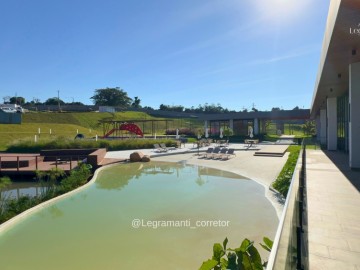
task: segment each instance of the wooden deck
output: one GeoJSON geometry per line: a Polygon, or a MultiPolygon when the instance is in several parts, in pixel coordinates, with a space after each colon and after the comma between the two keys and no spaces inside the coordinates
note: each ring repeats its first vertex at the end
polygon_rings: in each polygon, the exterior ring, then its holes
{"type": "Polygon", "coordinates": [[[48,171],[54,168],[58,168],[68,172],[72,169],[78,166],[78,160],[64,160],[59,157],[55,157],[55,161],[44,161],[42,156],[38,154],[0,154],[0,175],[34,175],[36,170],[43,171],[48,171]]]}
{"type": "Polygon", "coordinates": [[[105,159],[106,149],[90,149],[84,150],[70,149],[68,150],[57,150],[41,151],[45,153],[37,154],[22,154],[0,153],[0,175],[35,175],[35,171],[48,171],[54,168],[58,168],[68,173],[73,169],[77,167],[79,162],[86,159],[86,162],[92,165],[94,169],[100,166],[121,161],[123,160],[113,159],[109,160],[105,159]]]}

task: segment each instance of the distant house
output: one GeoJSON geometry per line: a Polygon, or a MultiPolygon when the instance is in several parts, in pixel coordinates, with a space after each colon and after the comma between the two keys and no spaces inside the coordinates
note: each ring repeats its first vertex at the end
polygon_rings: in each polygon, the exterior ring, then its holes
{"type": "Polygon", "coordinates": [[[115,113],[115,107],[107,106],[99,106],[99,112],[104,112],[115,113]]]}

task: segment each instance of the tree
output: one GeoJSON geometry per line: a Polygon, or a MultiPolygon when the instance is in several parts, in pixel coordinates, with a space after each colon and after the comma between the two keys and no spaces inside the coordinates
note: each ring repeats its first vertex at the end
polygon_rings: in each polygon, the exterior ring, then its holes
{"type": "Polygon", "coordinates": [[[131,105],[132,99],[128,97],[127,92],[126,92],[118,87],[113,88],[95,89],[95,94],[89,99],[92,99],[95,105],[109,106],[128,107],[131,105]]]}
{"type": "Polygon", "coordinates": [[[81,102],[72,102],[70,103],[65,103],[68,105],[85,105],[81,102]]]}
{"type": "Polygon", "coordinates": [[[10,101],[10,96],[4,96],[3,98],[3,102],[4,104],[8,104],[10,101]]]}
{"type": "Polygon", "coordinates": [[[137,97],[135,97],[133,103],[131,105],[132,107],[137,108],[141,108],[140,101],[141,103],[141,99],[140,99],[137,97]]]}
{"type": "Polygon", "coordinates": [[[234,130],[229,127],[226,127],[223,132],[224,136],[226,136],[228,141],[229,141],[229,137],[232,136],[233,136],[234,132],[232,131],[234,130]]]}
{"type": "Polygon", "coordinates": [[[299,106],[297,106],[292,109],[294,110],[300,110],[299,106]]]}
{"type": "Polygon", "coordinates": [[[11,97],[10,99],[10,103],[13,104],[22,105],[20,104],[25,104],[25,98],[21,97],[11,97]]]}
{"type": "Polygon", "coordinates": [[[315,121],[313,121],[307,120],[302,126],[302,128],[305,134],[308,135],[314,135],[315,133],[315,121]]]}
{"type": "Polygon", "coordinates": [[[184,111],[184,107],[180,105],[174,105],[170,106],[170,105],[161,104],[159,107],[159,110],[166,111],[182,112],[184,111]]]}
{"type": "Polygon", "coordinates": [[[58,105],[60,102],[60,105],[64,105],[66,103],[57,97],[54,97],[52,98],[47,99],[44,103],[44,105],[58,105]]]}
{"type": "Polygon", "coordinates": [[[277,111],[278,111],[282,110],[278,107],[273,107],[271,110],[272,112],[277,111]]]}

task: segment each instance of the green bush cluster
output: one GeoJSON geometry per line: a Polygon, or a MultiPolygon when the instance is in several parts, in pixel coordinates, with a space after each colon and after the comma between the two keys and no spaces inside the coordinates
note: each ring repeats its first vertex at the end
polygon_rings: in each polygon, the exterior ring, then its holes
{"type": "Polygon", "coordinates": [[[91,165],[80,163],[78,167],[72,170],[69,176],[65,176],[64,172],[59,169],[54,169],[48,172],[36,172],[38,181],[40,181],[42,188],[40,195],[34,197],[24,196],[17,198],[0,198],[0,224],[25,211],[41,203],[75,189],[80,186],[81,186],[87,182],[91,175],[91,165]]]}
{"type": "MultiPolygon", "coordinates": [[[[254,245],[254,242],[247,239],[244,239],[239,248],[234,249],[230,248],[227,248],[228,240],[226,237],[222,244],[216,242],[213,247],[213,254],[212,258],[204,262],[198,270],[262,270],[266,268],[268,262],[263,262],[259,253],[257,249],[254,245]]],[[[273,241],[266,237],[263,238],[264,244],[260,243],[261,247],[270,252],[273,245],[273,241]]]]}
{"type": "Polygon", "coordinates": [[[287,195],[288,191],[292,178],[297,162],[301,147],[302,146],[290,146],[287,151],[290,152],[288,159],[282,170],[276,180],[272,185],[277,191],[279,191],[285,198],[287,195]]]}
{"type": "Polygon", "coordinates": [[[32,140],[28,139],[20,140],[8,145],[7,152],[14,153],[33,153],[40,152],[40,150],[55,149],[75,149],[98,148],[106,148],[110,151],[120,150],[141,149],[149,149],[153,148],[153,144],[158,143],[163,143],[169,147],[177,147],[177,141],[169,139],[136,139],[110,140],[91,140],[79,139],[75,140],[64,137],[55,137],[50,139],[42,139],[36,143],[32,140]]]}

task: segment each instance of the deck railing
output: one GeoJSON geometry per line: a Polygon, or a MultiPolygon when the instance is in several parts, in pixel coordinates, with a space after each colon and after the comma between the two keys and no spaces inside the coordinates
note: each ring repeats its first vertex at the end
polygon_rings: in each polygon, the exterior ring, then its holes
{"type": "Polygon", "coordinates": [[[0,172],[5,171],[16,171],[18,172],[22,170],[47,170],[53,168],[58,168],[60,165],[62,169],[71,171],[73,168],[73,162],[75,161],[78,163],[86,158],[86,156],[80,155],[75,155],[77,156],[72,155],[46,156],[47,157],[36,155],[32,155],[34,156],[29,155],[25,156],[17,155],[8,155],[6,156],[0,156],[0,172]],[[45,167],[40,164],[47,164],[45,167]],[[44,161],[45,158],[49,161],[44,161]],[[23,163],[26,162],[26,164],[23,163]],[[11,165],[8,164],[11,163],[11,165]]]}
{"type": "Polygon", "coordinates": [[[280,222],[274,241],[273,247],[268,261],[267,270],[289,270],[293,269],[306,270],[308,269],[308,259],[307,228],[307,211],[306,188],[306,147],[304,141],[302,147],[293,176],[280,222]]]}

